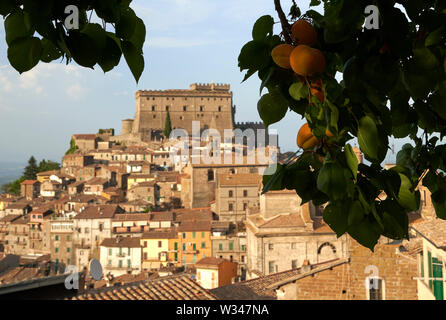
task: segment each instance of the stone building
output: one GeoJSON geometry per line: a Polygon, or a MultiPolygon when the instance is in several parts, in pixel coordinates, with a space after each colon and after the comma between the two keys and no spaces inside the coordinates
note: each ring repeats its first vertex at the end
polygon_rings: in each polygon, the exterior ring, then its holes
{"type": "Polygon", "coordinates": [[[187,131],[188,135],[192,135],[192,121],[199,121],[201,130],[208,128],[212,120],[215,124],[215,128],[221,132],[225,129],[233,129],[233,117],[235,110],[232,104],[232,93],[228,84],[199,84],[195,83],[190,85],[189,90],[139,91],[136,92],[136,114],[134,119],[127,119],[122,121],[122,129],[121,136],[113,137],[118,141],[135,140],[146,141],[150,141],[155,132],[164,130],[166,116],[169,112],[172,128],[181,128],[187,131]]]}
{"type": "Polygon", "coordinates": [[[114,238],[107,238],[102,241],[100,245],[100,261],[103,268],[103,273],[107,274],[109,273],[116,277],[125,274],[139,274],[141,271],[141,247],[139,238],[121,237],[114,238]]]}
{"type": "Polygon", "coordinates": [[[197,281],[199,285],[206,289],[212,289],[223,286],[233,283],[237,275],[237,263],[222,259],[211,257],[207,257],[202,259],[195,265],[196,269],[197,281]]]}
{"type": "Polygon", "coordinates": [[[245,221],[246,217],[246,212],[248,207],[259,207],[259,195],[261,188],[262,177],[256,173],[238,173],[236,174],[220,174],[217,176],[216,187],[215,212],[219,215],[219,221],[229,221],[234,222],[245,221]]]}
{"type": "Polygon", "coordinates": [[[30,225],[29,227],[30,215],[28,214],[10,222],[9,227],[8,234],[6,237],[7,244],[5,246],[5,253],[9,254],[24,255],[28,254],[29,250],[29,233],[30,225]]]}
{"type": "Polygon", "coordinates": [[[97,148],[97,146],[99,139],[96,134],[75,134],[71,136],[76,146],[82,151],[87,151],[92,150],[97,148]]]}
{"type": "Polygon", "coordinates": [[[49,223],[48,221],[53,211],[47,207],[43,207],[38,209],[34,210],[29,213],[30,218],[29,221],[29,249],[31,253],[38,254],[46,254],[50,252],[49,223]]]}
{"type": "Polygon", "coordinates": [[[70,265],[75,263],[74,256],[74,241],[73,237],[74,229],[74,222],[72,218],[66,217],[61,216],[59,217],[54,217],[48,221],[50,228],[49,238],[51,259],[56,263],[70,265]]]}
{"type": "Polygon", "coordinates": [[[29,200],[33,199],[38,197],[40,193],[40,189],[41,183],[37,180],[26,180],[21,183],[21,196],[24,197],[29,200]]]}
{"type": "Polygon", "coordinates": [[[281,191],[272,191],[260,196],[260,209],[249,213],[246,222],[248,257],[247,270],[247,277],[251,278],[258,274],[266,275],[298,267],[306,260],[313,264],[347,256],[347,245],[345,235],[338,239],[333,231],[323,221],[321,212],[308,203],[301,206],[301,200],[294,191],[283,190],[281,191]]]}

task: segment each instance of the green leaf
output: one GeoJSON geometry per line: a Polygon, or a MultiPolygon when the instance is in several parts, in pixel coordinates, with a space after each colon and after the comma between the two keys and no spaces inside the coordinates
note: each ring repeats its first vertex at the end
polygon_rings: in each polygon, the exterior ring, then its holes
{"type": "MultiPolygon", "coordinates": [[[[285,167],[281,164],[277,164],[276,171],[272,174],[267,174],[265,173],[263,176],[263,185],[262,194],[263,194],[271,190],[283,190],[282,182],[285,171],[285,167]]],[[[265,172],[269,173],[272,169],[271,165],[270,167],[269,166],[265,171],[265,172]]]]}
{"type": "Polygon", "coordinates": [[[116,30],[115,32],[117,37],[118,37],[125,40],[130,40],[134,34],[135,32],[137,21],[137,17],[134,11],[130,8],[127,8],[123,11],[121,11],[121,17],[118,23],[116,23],[116,30]]]}
{"type": "Polygon", "coordinates": [[[444,37],[444,32],[445,28],[446,27],[442,26],[441,27],[435,30],[429,34],[426,38],[425,42],[425,46],[427,47],[439,44],[443,39],[444,37]]]}
{"type": "Polygon", "coordinates": [[[344,168],[337,163],[327,162],[323,166],[320,170],[318,175],[317,182],[317,188],[321,191],[328,195],[330,199],[339,200],[345,198],[346,194],[347,185],[347,181],[344,172],[344,168]]]}
{"type": "Polygon", "coordinates": [[[251,41],[244,45],[244,46],[241,50],[239,57],[238,56],[239,66],[241,71],[247,69],[252,71],[253,73],[264,68],[268,66],[272,60],[270,53],[269,47],[267,43],[260,41],[251,41]]]}
{"type": "Polygon", "coordinates": [[[96,48],[97,52],[103,52],[106,45],[106,40],[107,36],[106,32],[99,24],[95,23],[88,23],[81,31],[81,33],[86,35],[93,40],[96,48]]]}
{"type": "Polygon", "coordinates": [[[0,15],[6,16],[7,15],[13,11],[17,6],[16,2],[13,0],[3,0],[1,1],[0,2],[0,15]]]}
{"type": "Polygon", "coordinates": [[[369,214],[362,222],[353,226],[348,229],[348,233],[357,241],[362,245],[369,248],[372,252],[379,239],[381,234],[381,230],[378,223],[372,218],[371,219],[369,214]]]}
{"type": "Polygon", "coordinates": [[[310,4],[310,8],[312,6],[317,6],[321,4],[321,0],[311,0],[310,4]]]}
{"type": "Polygon", "coordinates": [[[289,88],[289,93],[292,98],[297,101],[298,101],[302,99],[306,99],[308,96],[308,87],[303,83],[299,81],[292,84],[289,88]]]}
{"type": "Polygon", "coordinates": [[[131,37],[129,41],[138,49],[142,52],[144,43],[146,38],[146,28],[144,23],[143,20],[137,17],[136,19],[136,23],[134,32],[132,37],[131,37]]]}
{"type": "Polygon", "coordinates": [[[29,15],[25,14],[22,10],[17,10],[11,14],[7,17],[4,23],[5,27],[6,39],[7,44],[10,45],[14,41],[21,38],[27,38],[33,35],[35,31],[30,24],[29,15]]]}
{"type": "Polygon", "coordinates": [[[348,207],[343,203],[331,203],[323,210],[323,218],[324,220],[336,234],[338,238],[346,232],[348,228],[348,207]]]}
{"type": "Polygon", "coordinates": [[[253,40],[262,40],[273,34],[274,19],[270,16],[266,15],[261,17],[255,22],[252,33],[253,40]]]}
{"type": "Polygon", "coordinates": [[[75,31],[71,31],[67,40],[67,45],[70,52],[75,62],[84,67],[91,68],[96,64],[99,59],[101,53],[98,49],[94,40],[90,37],[87,34],[75,31]]]}
{"type": "Polygon", "coordinates": [[[288,101],[284,98],[279,89],[275,89],[269,93],[262,96],[258,103],[257,107],[259,114],[265,125],[267,128],[271,124],[275,123],[281,120],[285,116],[288,109],[288,101]]]}
{"type": "Polygon", "coordinates": [[[62,54],[58,47],[55,46],[52,42],[47,39],[43,38],[44,39],[41,39],[42,50],[41,61],[48,63],[57,59],[61,57],[63,55],[62,54]]]}
{"type": "Polygon", "coordinates": [[[415,211],[419,209],[419,199],[417,202],[417,197],[415,192],[413,191],[412,190],[412,184],[409,179],[406,175],[400,173],[399,175],[401,179],[401,184],[400,189],[398,195],[398,203],[403,207],[409,210],[415,211]]]}
{"type": "Polygon", "coordinates": [[[360,201],[357,200],[353,202],[352,203],[349,209],[348,218],[348,226],[350,226],[358,224],[362,221],[365,215],[365,212],[362,206],[360,201]]]}
{"type": "Polygon", "coordinates": [[[361,150],[365,155],[369,159],[374,160],[378,160],[378,154],[380,146],[379,141],[378,131],[375,123],[373,119],[369,116],[365,116],[359,121],[358,136],[358,142],[361,150]]]}
{"type": "Polygon", "coordinates": [[[396,240],[400,240],[406,238],[408,239],[408,235],[409,221],[407,213],[399,206],[397,202],[387,199],[381,202],[379,209],[382,213],[382,216],[384,227],[383,235],[389,238],[396,240]]]}
{"type": "Polygon", "coordinates": [[[37,65],[42,55],[42,45],[40,39],[35,37],[25,38],[14,41],[8,48],[8,59],[13,67],[20,73],[22,73],[30,70],[37,65]]]}
{"type": "Polygon", "coordinates": [[[138,82],[144,69],[144,59],[142,54],[132,43],[127,41],[123,41],[122,44],[122,51],[129,67],[136,81],[137,82],[138,82]]]}
{"type": "Polygon", "coordinates": [[[106,44],[103,52],[98,62],[104,73],[109,71],[119,64],[122,54],[120,46],[118,44],[117,39],[113,34],[107,33],[106,44]]]}
{"type": "Polygon", "coordinates": [[[442,119],[446,120],[446,81],[442,81],[444,82],[439,83],[438,88],[429,98],[430,102],[431,102],[432,108],[442,119]]]}
{"type": "Polygon", "coordinates": [[[350,169],[355,180],[357,179],[358,164],[358,160],[350,144],[346,144],[344,148],[344,152],[347,164],[350,169]]]}

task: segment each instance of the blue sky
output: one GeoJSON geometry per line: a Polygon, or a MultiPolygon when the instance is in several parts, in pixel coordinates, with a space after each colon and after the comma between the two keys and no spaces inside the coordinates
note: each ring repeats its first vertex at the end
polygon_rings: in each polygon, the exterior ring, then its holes
{"type": "MultiPolygon", "coordinates": [[[[0,28],[0,161],[10,161],[25,162],[32,154],[38,159],[44,158],[59,161],[68,147],[72,133],[95,133],[100,128],[114,128],[119,134],[122,119],[133,117],[135,112],[135,91],[142,89],[186,89],[193,82],[229,83],[233,92],[233,100],[237,108],[235,121],[260,121],[257,111],[260,81],[256,75],[242,84],[243,76],[237,65],[237,58],[242,46],[251,39],[252,27],[257,18],[265,14],[271,14],[278,21],[272,0],[134,0],[132,5],[138,16],[144,20],[147,30],[147,36],[144,52],[146,68],[137,86],[123,58],[119,66],[105,75],[99,68],[93,70],[81,68],[74,63],[68,66],[57,62],[49,64],[41,63],[31,71],[20,75],[10,66],[6,56],[6,46],[3,22],[0,28]]],[[[304,122],[296,113],[288,112],[287,117],[271,128],[278,129],[280,145],[283,151],[296,151],[295,138],[298,130],[304,122]]],[[[307,10],[309,1],[297,1],[303,13],[307,10]]],[[[284,11],[288,12],[291,2],[282,0],[284,11]]],[[[279,23],[275,32],[279,32],[279,23]]]]}

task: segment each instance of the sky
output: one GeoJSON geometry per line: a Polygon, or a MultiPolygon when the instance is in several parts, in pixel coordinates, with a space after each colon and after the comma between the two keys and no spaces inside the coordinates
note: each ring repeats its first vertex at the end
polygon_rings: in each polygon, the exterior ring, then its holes
{"type": "MultiPolygon", "coordinates": [[[[96,133],[99,128],[114,128],[118,135],[121,130],[121,120],[135,116],[135,91],[143,90],[188,89],[191,83],[229,83],[233,94],[233,102],[237,107],[234,121],[261,121],[257,111],[260,82],[256,74],[242,84],[243,74],[239,71],[237,58],[243,45],[252,39],[252,26],[261,15],[270,14],[278,21],[273,0],[134,0],[131,6],[146,25],[147,35],[144,50],[145,70],[137,85],[123,57],[119,66],[105,75],[99,67],[93,70],[80,67],[74,62],[68,66],[57,61],[49,64],[41,63],[33,69],[21,75],[10,66],[7,59],[4,26],[0,24],[0,162],[26,162],[31,155],[60,162],[63,155],[68,148],[71,135],[75,133],[96,133]]],[[[304,122],[299,115],[289,111],[284,119],[270,128],[278,129],[281,152],[296,151],[296,133],[304,122]]],[[[309,1],[297,1],[303,13],[308,9],[309,1]]],[[[288,12],[292,2],[282,0],[284,11],[288,12]]],[[[275,24],[275,34],[279,33],[280,24],[275,24]]],[[[388,154],[389,161],[396,156],[388,154]]]]}

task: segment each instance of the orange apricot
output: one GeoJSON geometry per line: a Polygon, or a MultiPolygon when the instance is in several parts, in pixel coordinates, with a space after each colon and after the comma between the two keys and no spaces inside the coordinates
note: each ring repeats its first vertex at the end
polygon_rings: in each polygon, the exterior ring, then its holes
{"type": "Polygon", "coordinates": [[[315,96],[322,102],[326,101],[325,100],[325,95],[323,90],[322,81],[319,79],[314,82],[312,82],[310,86],[311,88],[311,94],[315,96]]]}
{"type": "Polygon", "coordinates": [[[273,61],[280,67],[287,69],[291,69],[290,60],[290,55],[293,50],[294,50],[294,46],[287,44],[280,44],[273,49],[271,54],[272,56],[273,61]]]}
{"type": "Polygon", "coordinates": [[[309,46],[313,46],[317,41],[317,33],[315,29],[312,25],[312,24],[305,20],[301,19],[294,23],[291,29],[291,32],[294,37],[297,41],[298,44],[308,45],[309,46]]]}
{"type": "Polygon", "coordinates": [[[290,63],[291,67],[295,73],[304,77],[311,76],[320,73],[325,69],[326,63],[325,59],[321,51],[310,47],[305,45],[299,45],[291,52],[290,59],[290,63]]]}
{"type": "Polygon", "coordinates": [[[305,150],[307,149],[311,149],[312,148],[318,144],[318,140],[317,138],[313,136],[311,129],[308,124],[309,123],[305,123],[299,130],[296,141],[299,148],[301,148],[305,150]]]}

